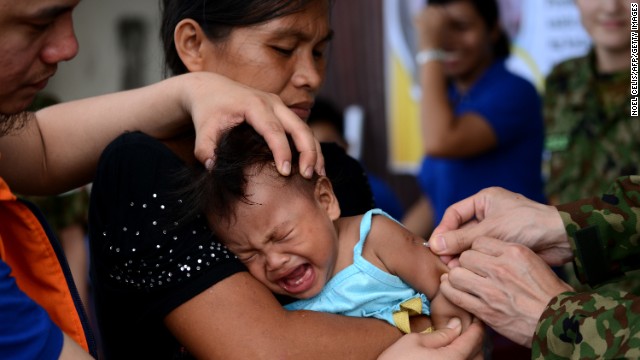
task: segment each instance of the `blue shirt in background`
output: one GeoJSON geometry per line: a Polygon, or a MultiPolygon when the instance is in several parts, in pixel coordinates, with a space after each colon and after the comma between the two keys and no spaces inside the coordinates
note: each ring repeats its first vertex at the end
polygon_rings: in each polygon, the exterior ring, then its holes
{"type": "Polygon", "coordinates": [[[497,136],[497,147],[477,156],[457,159],[426,156],[423,160],[418,179],[421,189],[429,198],[434,209],[435,224],[439,223],[447,207],[487,187],[499,186],[518,193],[538,202],[547,202],[544,195],[541,168],[544,134],[541,99],[533,85],[526,80],[506,70],[504,59],[495,61],[466,94],[462,94],[450,83],[447,94],[457,116],[471,112],[476,113],[485,118],[497,136]]]}

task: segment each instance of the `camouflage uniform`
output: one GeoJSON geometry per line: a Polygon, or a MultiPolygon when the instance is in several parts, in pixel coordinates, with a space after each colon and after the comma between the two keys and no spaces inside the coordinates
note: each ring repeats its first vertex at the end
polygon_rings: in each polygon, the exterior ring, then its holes
{"type": "MultiPolygon", "coordinates": [[[[581,293],[566,292],[552,299],[540,318],[532,343],[532,359],[544,359],[573,358],[577,359],[614,358],[640,358],[640,297],[623,291],[612,291],[599,289],[581,293]]],[[[640,267],[640,176],[620,177],[602,198],[593,198],[558,206],[575,255],[574,265],[579,278],[593,287],[616,278],[627,272],[640,267]]]]}
{"type": "MultiPolygon", "coordinates": [[[[546,193],[552,204],[564,203],[604,193],[610,183],[620,176],[640,174],[640,118],[630,116],[631,95],[630,91],[631,79],[629,70],[611,74],[598,74],[596,68],[596,58],[593,50],[586,56],[569,60],[556,66],[548,77],[545,98],[544,112],[546,131],[545,157],[546,193]]],[[[605,286],[610,290],[621,290],[640,295],[640,272],[627,275],[623,281],[605,286]]],[[[578,281],[572,268],[565,267],[566,281],[579,291],[590,290],[578,281]]]]}
{"type": "Polygon", "coordinates": [[[603,75],[596,72],[594,52],[592,50],[588,55],[566,61],[556,66],[547,78],[544,100],[544,114],[546,131],[545,156],[545,173],[548,177],[546,187],[546,194],[553,203],[564,203],[604,193],[609,185],[618,177],[640,174],[640,118],[631,116],[630,71],[626,70],[619,73],[603,75]]]}

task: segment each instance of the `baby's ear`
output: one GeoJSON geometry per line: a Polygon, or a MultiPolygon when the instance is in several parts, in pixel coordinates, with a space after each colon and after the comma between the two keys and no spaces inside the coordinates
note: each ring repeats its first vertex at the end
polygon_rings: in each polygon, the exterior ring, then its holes
{"type": "Polygon", "coordinates": [[[320,204],[324,208],[331,220],[337,220],[340,216],[340,208],[338,200],[335,194],[330,180],[325,176],[320,176],[316,182],[315,191],[315,195],[316,199],[320,204]]]}

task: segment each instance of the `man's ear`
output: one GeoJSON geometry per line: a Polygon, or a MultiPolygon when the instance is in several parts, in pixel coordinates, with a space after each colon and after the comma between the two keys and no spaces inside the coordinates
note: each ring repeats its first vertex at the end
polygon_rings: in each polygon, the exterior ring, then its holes
{"type": "Polygon", "coordinates": [[[332,221],[337,220],[340,216],[340,208],[338,200],[335,194],[330,180],[325,176],[321,176],[316,183],[315,191],[315,195],[316,199],[327,212],[332,221]]]}
{"type": "Polygon", "coordinates": [[[179,22],[174,31],[174,40],[177,53],[189,72],[202,71],[204,67],[204,57],[202,54],[203,46],[206,40],[206,35],[198,23],[192,19],[184,19],[179,22]]]}

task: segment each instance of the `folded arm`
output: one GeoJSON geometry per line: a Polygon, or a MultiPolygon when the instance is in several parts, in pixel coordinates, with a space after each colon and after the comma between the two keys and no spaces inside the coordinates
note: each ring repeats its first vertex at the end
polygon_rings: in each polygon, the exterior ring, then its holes
{"type": "Polygon", "coordinates": [[[198,358],[227,359],[371,359],[376,357],[396,340],[400,338],[401,332],[381,320],[349,317],[317,312],[284,310],[271,293],[248,273],[243,272],[234,275],[218,283],[211,288],[173,310],[164,320],[170,330],[189,351],[198,358]]]}

